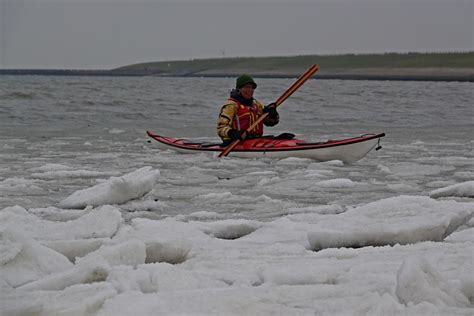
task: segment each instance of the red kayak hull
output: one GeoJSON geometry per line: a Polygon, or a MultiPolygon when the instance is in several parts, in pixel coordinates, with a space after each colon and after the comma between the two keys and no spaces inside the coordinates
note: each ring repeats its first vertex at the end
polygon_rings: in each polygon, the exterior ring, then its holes
{"type": "MultiPolygon", "coordinates": [[[[350,163],[358,160],[362,158],[380,142],[380,138],[385,137],[384,133],[378,134],[366,134],[361,136],[344,139],[313,143],[298,139],[278,139],[271,137],[266,137],[244,140],[236,147],[232,151],[229,156],[249,158],[267,157],[272,158],[286,158],[290,157],[307,158],[311,158],[319,161],[340,160],[346,163],[350,163]]],[[[158,148],[163,149],[172,149],[182,153],[213,152],[218,154],[225,148],[217,144],[194,142],[181,138],[176,138],[161,136],[147,130],[147,135],[157,141],[158,148]]]]}

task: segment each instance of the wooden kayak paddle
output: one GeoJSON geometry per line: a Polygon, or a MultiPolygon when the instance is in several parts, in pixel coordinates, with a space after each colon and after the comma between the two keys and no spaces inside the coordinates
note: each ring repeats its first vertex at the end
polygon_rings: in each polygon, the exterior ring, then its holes
{"type": "MultiPolygon", "coordinates": [[[[300,87],[315,73],[319,70],[319,66],[317,64],[313,64],[310,68],[303,73],[288,89],[279,97],[275,103],[277,108],[281,104],[288,98],[300,87]]],[[[240,139],[236,139],[222,151],[219,155],[219,157],[226,157],[241,141],[240,139]]],[[[248,133],[264,120],[269,114],[268,111],[258,118],[251,126],[247,128],[246,132],[248,133]]]]}

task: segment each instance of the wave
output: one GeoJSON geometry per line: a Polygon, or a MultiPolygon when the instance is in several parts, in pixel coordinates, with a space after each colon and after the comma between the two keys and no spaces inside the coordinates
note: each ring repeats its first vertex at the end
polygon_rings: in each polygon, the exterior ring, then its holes
{"type": "Polygon", "coordinates": [[[13,100],[17,99],[24,100],[31,100],[35,98],[36,94],[32,92],[13,91],[2,95],[0,95],[0,99],[4,99],[13,100]]]}

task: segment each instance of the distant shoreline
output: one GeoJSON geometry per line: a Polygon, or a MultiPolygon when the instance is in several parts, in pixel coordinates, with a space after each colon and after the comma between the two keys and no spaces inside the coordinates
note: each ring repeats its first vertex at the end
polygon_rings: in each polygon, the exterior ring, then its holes
{"type": "Polygon", "coordinates": [[[317,79],[359,80],[440,81],[474,82],[474,52],[453,53],[406,53],[323,55],[313,55],[270,57],[243,57],[198,59],[139,63],[107,70],[43,69],[0,69],[0,75],[32,75],[55,76],[129,76],[138,77],[145,76],[168,77],[235,77],[241,74],[246,73],[258,78],[296,78],[312,64],[320,64],[320,71],[312,78],[317,79]]]}
{"type": "MultiPolygon", "coordinates": [[[[443,69],[432,69],[428,74],[426,70],[410,69],[410,71],[380,69],[374,68],[369,70],[359,69],[332,71],[321,71],[314,76],[313,79],[331,80],[360,80],[415,81],[435,81],[474,82],[474,69],[459,69],[455,71],[447,71],[443,69]]],[[[225,72],[202,73],[182,74],[148,74],[124,72],[120,72],[112,70],[68,70],[46,69],[0,69],[0,75],[27,76],[84,76],[107,77],[142,77],[146,76],[165,77],[194,77],[213,78],[234,77],[243,72],[252,74],[257,78],[296,78],[299,74],[291,72],[285,73],[273,73],[261,71],[252,73],[252,70],[225,72]]]]}

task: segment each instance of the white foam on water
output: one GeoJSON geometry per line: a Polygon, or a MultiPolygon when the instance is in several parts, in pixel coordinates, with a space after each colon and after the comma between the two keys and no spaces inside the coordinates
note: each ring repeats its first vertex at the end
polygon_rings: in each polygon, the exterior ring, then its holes
{"type": "Polygon", "coordinates": [[[114,172],[102,172],[87,170],[56,170],[54,171],[50,171],[38,173],[31,173],[31,177],[35,179],[49,180],[56,179],[85,178],[94,178],[114,175],[118,174],[114,172]]]}
{"type": "Polygon", "coordinates": [[[36,195],[44,193],[44,189],[43,189],[38,185],[38,181],[22,178],[18,178],[10,178],[0,181],[0,190],[5,193],[15,195],[21,195],[25,194],[36,195]]]}
{"type": "Polygon", "coordinates": [[[54,163],[48,163],[39,167],[35,167],[30,169],[30,171],[35,172],[46,172],[59,171],[70,170],[74,170],[74,168],[73,167],[62,164],[54,163]]]}
{"type": "Polygon", "coordinates": [[[458,179],[465,180],[467,180],[474,179],[474,172],[470,171],[467,171],[463,172],[458,172],[454,173],[454,177],[458,179]]]}

